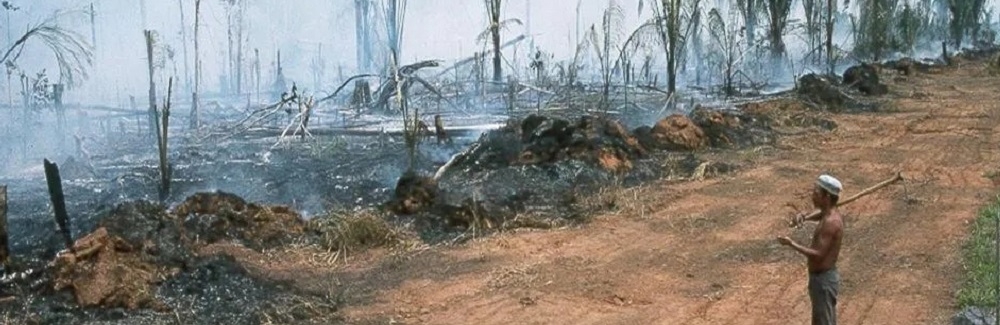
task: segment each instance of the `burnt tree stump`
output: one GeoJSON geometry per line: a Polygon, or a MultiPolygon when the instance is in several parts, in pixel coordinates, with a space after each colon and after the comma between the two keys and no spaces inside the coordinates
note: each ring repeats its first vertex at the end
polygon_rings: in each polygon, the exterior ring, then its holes
{"type": "Polygon", "coordinates": [[[66,209],[64,195],[61,183],[61,179],[57,165],[46,159],[44,161],[44,168],[50,196],[54,212],[55,219],[65,243],[67,249],[73,250],[73,242],[69,228],[69,219],[66,209]]]}

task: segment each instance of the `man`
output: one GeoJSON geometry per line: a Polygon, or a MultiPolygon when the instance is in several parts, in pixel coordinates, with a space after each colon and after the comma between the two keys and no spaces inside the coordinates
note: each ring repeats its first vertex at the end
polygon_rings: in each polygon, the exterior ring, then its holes
{"type": "Polygon", "coordinates": [[[819,222],[814,232],[812,242],[809,247],[802,246],[786,236],[779,237],[778,241],[783,245],[791,247],[800,253],[806,256],[809,271],[808,290],[812,307],[812,324],[836,325],[836,306],[840,280],[836,265],[838,259],[843,233],[843,221],[841,215],[835,209],[842,187],[841,182],[829,175],[821,175],[818,179],[812,194],[812,200],[815,207],[820,209],[821,213],[815,217],[806,219],[804,214],[797,215],[794,222],[799,223],[806,220],[819,222]]]}

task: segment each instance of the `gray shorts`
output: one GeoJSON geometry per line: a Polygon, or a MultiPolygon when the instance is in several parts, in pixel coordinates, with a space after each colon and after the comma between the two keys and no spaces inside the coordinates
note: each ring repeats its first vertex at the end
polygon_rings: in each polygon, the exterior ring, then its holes
{"type": "Polygon", "coordinates": [[[812,307],[812,325],[834,325],[837,323],[836,310],[840,279],[839,274],[835,268],[822,272],[809,274],[808,290],[812,307]]]}

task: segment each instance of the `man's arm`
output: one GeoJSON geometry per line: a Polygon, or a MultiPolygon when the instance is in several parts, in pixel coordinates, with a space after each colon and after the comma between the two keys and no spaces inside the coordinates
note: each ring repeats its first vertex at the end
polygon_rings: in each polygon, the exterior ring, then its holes
{"type": "Polygon", "coordinates": [[[824,230],[819,235],[819,237],[815,247],[809,247],[803,246],[784,236],[786,242],[782,242],[791,247],[800,253],[810,258],[821,258],[827,254],[832,246],[832,240],[833,234],[829,231],[824,230]]]}
{"type": "Polygon", "coordinates": [[[818,213],[814,212],[810,214],[805,216],[804,216],[803,220],[810,221],[818,221],[822,220],[822,218],[823,214],[820,212],[818,213]]]}
{"type": "Polygon", "coordinates": [[[818,221],[822,220],[822,213],[810,212],[802,212],[793,217],[791,225],[795,226],[799,225],[806,221],[818,221]]]}
{"type": "Polygon", "coordinates": [[[793,241],[788,244],[788,245],[800,253],[810,258],[817,258],[821,257],[821,251],[817,249],[812,248],[803,246],[793,241]]]}

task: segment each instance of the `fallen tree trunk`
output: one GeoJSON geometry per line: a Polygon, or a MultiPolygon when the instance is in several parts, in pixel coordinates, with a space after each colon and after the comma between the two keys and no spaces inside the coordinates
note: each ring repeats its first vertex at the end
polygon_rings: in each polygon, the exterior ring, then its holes
{"type": "MultiPolygon", "coordinates": [[[[381,135],[398,136],[406,135],[403,129],[386,131],[369,129],[323,128],[325,129],[310,129],[309,134],[313,136],[377,136],[381,135]]],[[[469,137],[478,135],[489,130],[489,128],[479,127],[451,127],[445,131],[448,137],[469,137]]],[[[257,128],[245,131],[241,134],[245,137],[277,137],[281,136],[284,130],[283,128],[257,128]]]]}
{"type": "Polygon", "coordinates": [[[55,219],[61,234],[65,242],[66,248],[72,250],[73,246],[73,242],[69,228],[68,214],[66,210],[64,195],[61,183],[61,179],[57,165],[46,159],[44,161],[44,168],[50,196],[54,212],[55,219]]]}
{"type": "MultiPolygon", "coordinates": [[[[882,182],[863,190],[860,192],[848,198],[838,202],[837,207],[843,206],[859,199],[896,182],[903,180],[901,173],[897,172],[895,176],[882,182]]],[[[818,210],[804,217],[806,219],[813,218],[819,215],[822,212],[818,210]]],[[[790,225],[790,227],[798,227],[802,223],[793,221],[790,225]]]]}

